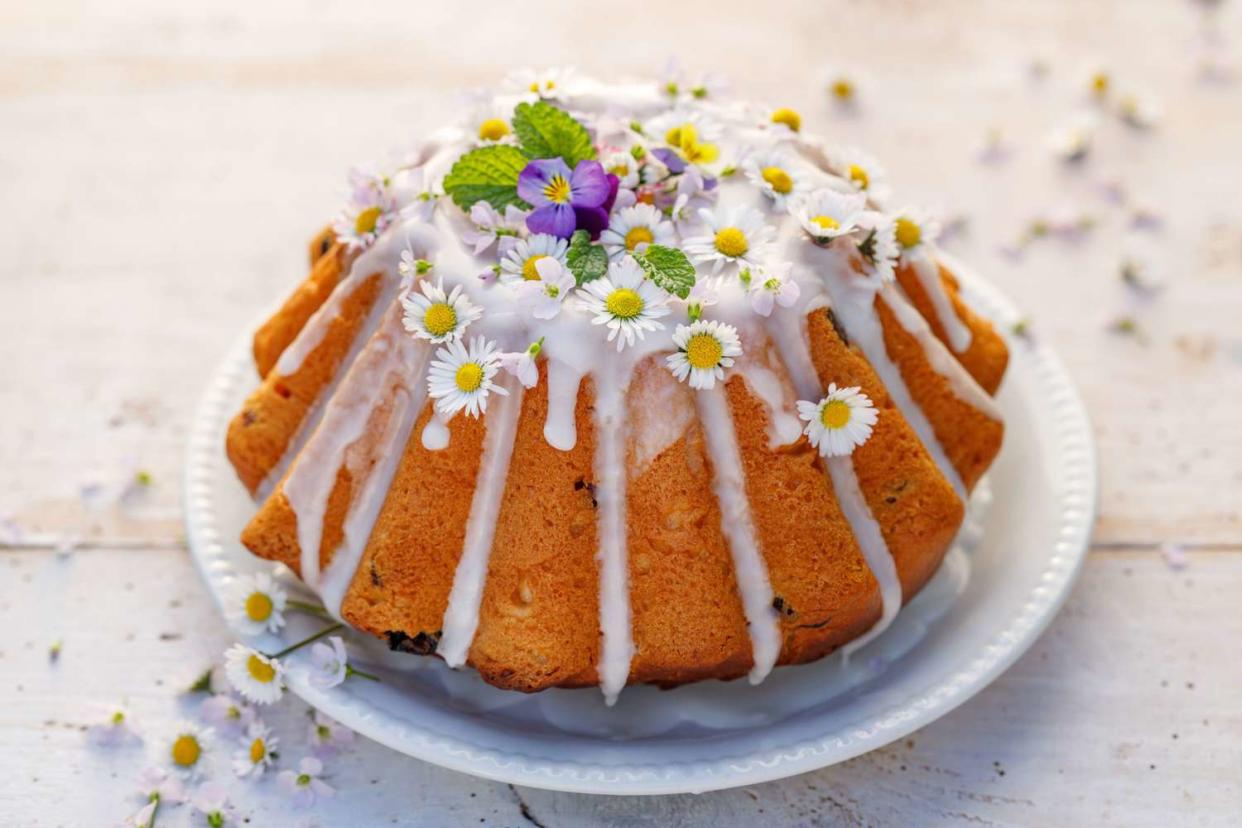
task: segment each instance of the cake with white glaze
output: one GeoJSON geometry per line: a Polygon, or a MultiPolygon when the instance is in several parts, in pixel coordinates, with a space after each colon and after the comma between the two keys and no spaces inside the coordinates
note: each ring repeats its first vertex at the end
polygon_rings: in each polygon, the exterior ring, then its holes
{"type": "Polygon", "coordinates": [[[966,497],[999,451],[1004,425],[992,399],[1006,367],[1007,349],[989,323],[967,308],[935,245],[936,225],[915,209],[889,210],[882,173],[871,159],[803,134],[798,114],[644,84],[605,84],[581,77],[546,75],[479,101],[462,121],[434,134],[389,168],[354,171],[347,207],[311,245],[312,273],[254,337],[260,384],[228,427],[227,451],[243,483],[262,502],[242,540],[256,555],[286,564],[320,595],[328,612],[402,650],[474,667],[491,684],[522,691],[599,685],[611,701],[628,682],[673,685],[708,678],[762,680],[776,665],[806,662],[874,638],[935,572],[963,520],[966,497]]]}

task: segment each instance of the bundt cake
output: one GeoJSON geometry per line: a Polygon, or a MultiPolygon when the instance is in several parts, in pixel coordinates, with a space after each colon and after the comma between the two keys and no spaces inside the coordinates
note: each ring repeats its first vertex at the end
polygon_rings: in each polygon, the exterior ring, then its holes
{"type": "Polygon", "coordinates": [[[871,159],[803,134],[798,114],[650,84],[604,84],[584,77],[550,75],[477,100],[468,115],[387,167],[354,171],[344,212],[310,243],[310,275],[253,337],[260,383],[227,429],[227,453],[244,485],[262,502],[241,539],[255,555],[286,565],[320,595],[328,611],[397,650],[472,665],[489,684],[522,691],[599,685],[611,701],[628,682],[669,686],[708,678],[761,680],[774,666],[806,662],[875,637],[934,574],[963,521],[965,499],[1000,449],[1004,425],[992,398],[1006,369],[1007,347],[990,324],[965,305],[954,276],[937,255],[935,223],[915,209],[886,210],[883,174],[871,159]]]}

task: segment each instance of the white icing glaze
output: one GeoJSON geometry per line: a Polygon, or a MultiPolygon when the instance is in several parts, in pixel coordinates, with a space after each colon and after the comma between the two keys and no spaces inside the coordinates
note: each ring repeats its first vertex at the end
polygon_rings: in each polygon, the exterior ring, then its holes
{"type": "Polygon", "coordinates": [[[509,390],[508,397],[498,395],[492,399],[485,419],[486,427],[482,458],[465,533],[462,551],[450,593],[442,625],[443,634],[436,651],[450,667],[456,667],[464,663],[478,624],[479,610],[495,528],[513,449],[521,406],[522,390],[520,385],[505,379],[504,384],[509,390]]]}
{"type": "Polygon", "coordinates": [[[718,384],[712,389],[698,392],[695,397],[712,466],[712,483],[721,514],[721,526],[730,548],[739,591],[752,645],[754,663],[748,677],[752,684],[759,684],[772,669],[780,652],[781,642],[778,619],[772,605],[774,597],[764,560],[760,552],[745,487],[744,473],[731,415],[723,388],[718,384]]]}
{"type": "MultiPolygon", "coordinates": [[[[903,599],[902,589],[894,561],[876,521],[861,492],[852,456],[825,458],[825,464],[833,484],[834,493],[844,516],[849,524],[861,551],[879,586],[882,604],[881,618],[862,636],[868,641],[881,634],[893,621],[901,607],[903,599]]],[[[782,324],[778,321],[768,327],[781,354],[795,388],[802,399],[812,400],[820,398],[823,389],[816,373],[809,349],[805,317],[803,313],[796,320],[782,324]]],[[[847,648],[847,653],[858,647],[847,648]]]]}
{"type": "Polygon", "coordinates": [[[565,451],[571,450],[576,443],[576,405],[583,373],[576,368],[558,359],[547,361],[547,385],[548,403],[547,414],[543,433],[547,442],[555,448],[565,451]]]}
{"type": "Polygon", "coordinates": [[[945,478],[950,482],[960,498],[966,501],[966,490],[962,479],[948,458],[924,412],[915,402],[898,367],[888,354],[884,340],[883,329],[874,305],[880,286],[876,279],[863,277],[854,272],[841,254],[836,251],[806,245],[802,258],[821,275],[831,297],[834,313],[852,342],[860,348],[897,407],[911,426],[945,478]]]}
{"type": "Polygon", "coordinates": [[[972,330],[958,317],[941,276],[938,264],[929,251],[923,246],[910,257],[910,264],[920,284],[932,305],[938,321],[944,331],[950,348],[957,353],[963,353],[970,347],[973,336],[972,330]]]}
{"type": "MultiPolygon", "coordinates": [[[[629,598],[625,492],[627,472],[626,453],[626,405],[625,392],[628,382],[628,373],[624,383],[616,381],[604,383],[597,388],[595,403],[595,423],[597,431],[595,470],[598,520],[600,592],[599,601],[602,639],[601,656],[598,668],[601,689],[608,704],[613,705],[627,681],[634,649],[629,598]]],[[[628,362],[617,356],[613,364],[628,362]]]]}
{"type": "MultiPolygon", "coordinates": [[[[351,366],[336,391],[320,423],[297,456],[284,483],[283,490],[296,517],[302,579],[314,589],[320,588],[320,556],[324,517],[330,494],[335,485],[338,471],[345,464],[348,450],[361,439],[377,406],[401,387],[422,387],[419,381],[428,349],[408,337],[401,327],[399,304],[390,307],[377,331],[351,366]]],[[[361,552],[361,546],[356,550],[346,550],[347,556],[361,552]]]]}
{"type": "Polygon", "coordinates": [[[978,383],[974,378],[935,335],[927,322],[912,304],[899,292],[895,285],[887,285],[880,293],[902,327],[919,341],[930,364],[935,371],[947,380],[956,397],[994,420],[1000,421],[1003,417],[996,402],[978,383]]]}

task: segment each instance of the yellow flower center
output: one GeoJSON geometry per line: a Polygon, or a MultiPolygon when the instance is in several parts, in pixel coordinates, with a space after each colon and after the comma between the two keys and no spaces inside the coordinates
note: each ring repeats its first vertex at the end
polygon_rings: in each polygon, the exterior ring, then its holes
{"type": "Polygon", "coordinates": [[[201,756],[201,747],[196,737],[191,734],[182,734],[176,738],[171,749],[171,756],[174,763],[183,767],[193,766],[201,756]]]}
{"type": "Polygon", "coordinates": [[[801,118],[798,112],[790,108],[780,108],[772,114],[771,119],[773,123],[784,124],[791,130],[796,132],[800,130],[801,122],[801,118]]]}
{"type": "Polygon", "coordinates": [[[252,654],[248,659],[247,664],[247,668],[250,676],[260,683],[270,683],[275,679],[276,673],[275,667],[262,659],[257,655],[252,654]]]}
{"type": "Polygon", "coordinates": [[[840,101],[847,101],[853,98],[855,91],[853,83],[848,78],[839,78],[832,83],[830,87],[831,94],[840,101]]]}
{"type": "Polygon", "coordinates": [[[266,756],[266,746],[263,739],[257,737],[251,744],[249,753],[252,763],[257,764],[266,756]]]}
{"type": "Polygon", "coordinates": [[[701,369],[713,368],[719,364],[723,354],[723,348],[719,340],[710,334],[702,333],[691,336],[686,347],[687,360],[692,368],[701,369]]]}
{"type": "Polygon", "coordinates": [[[481,366],[473,362],[469,362],[464,364],[456,371],[455,382],[458,388],[463,392],[470,393],[479,389],[483,380],[484,372],[481,366]]]}
{"type": "Polygon", "coordinates": [[[625,243],[626,249],[632,251],[638,245],[644,243],[651,243],[654,238],[652,231],[647,226],[635,226],[628,231],[625,237],[625,243]]]}
{"type": "Polygon", "coordinates": [[[683,155],[687,161],[694,163],[710,163],[718,159],[719,153],[719,149],[715,144],[709,143],[700,143],[696,141],[694,142],[683,142],[681,149],[683,155]]]}
{"type": "Polygon", "coordinates": [[[793,182],[789,174],[779,167],[771,166],[763,169],[761,173],[763,180],[777,193],[783,195],[788,194],[793,188],[793,182]]]}
{"type": "Polygon", "coordinates": [[[361,235],[373,232],[376,228],[379,219],[382,213],[381,207],[374,206],[361,211],[358,215],[355,222],[355,232],[361,235]]]}
{"type": "Polygon", "coordinates": [[[820,417],[822,425],[826,428],[834,430],[844,427],[850,421],[850,408],[847,403],[841,400],[831,400],[822,409],[820,417]]]}
{"type": "Polygon", "coordinates": [[[748,252],[749,246],[748,241],[743,231],[736,227],[724,227],[715,233],[714,242],[716,249],[723,255],[734,258],[742,256],[748,252]]]}
{"type": "Polygon", "coordinates": [[[917,246],[921,240],[921,229],[919,225],[913,221],[904,217],[900,217],[896,220],[895,227],[895,233],[897,242],[904,248],[911,248],[917,246]]]}
{"type": "Polygon", "coordinates": [[[545,197],[550,201],[557,204],[569,203],[571,195],[571,188],[569,182],[562,175],[555,175],[545,187],[544,192],[545,197]]]}
{"type": "Polygon", "coordinates": [[[530,257],[525,261],[522,267],[522,273],[523,279],[528,281],[539,280],[540,276],[536,267],[538,261],[548,257],[538,254],[530,257]]]}
{"type": "Polygon", "coordinates": [[[615,317],[622,319],[632,319],[638,316],[643,308],[643,301],[638,293],[628,288],[618,288],[609,295],[605,302],[606,310],[615,317]]]}
{"type": "Polygon", "coordinates": [[[497,118],[490,118],[485,120],[480,124],[478,134],[479,139],[489,141],[498,141],[507,136],[510,132],[510,127],[503,119],[497,118]]]}
{"type": "Polygon", "coordinates": [[[1104,95],[1108,92],[1110,84],[1109,76],[1103,72],[1098,72],[1093,75],[1091,79],[1091,86],[1092,92],[1098,96],[1104,95]]]}
{"type": "Polygon", "coordinates": [[[424,317],[424,324],[428,332],[437,337],[443,336],[456,328],[457,322],[457,314],[449,304],[441,302],[433,304],[428,307],[424,317]]]}
{"type": "Polygon", "coordinates": [[[831,216],[823,215],[817,215],[810,220],[824,230],[835,230],[840,228],[840,222],[831,216]]]}
{"type": "Polygon", "coordinates": [[[608,172],[618,176],[620,178],[624,178],[629,175],[630,169],[628,164],[623,162],[615,165],[609,168],[608,172]]]}
{"type": "Polygon", "coordinates": [[[262,592],[254,592],[247,597],[245,604],[245,611],[247,616],[253,621],[259,622],[268,620],[274,607],[270,596],[262,592]]]}
{"type": "Polygon", "coordinates": [[[684,135],[688,135],[691,141],[695,140],[696,134],[695,129],[692,124],[688,123],[670,128],[666,133],[665,138],[665,142],[672,146],[680,146],[684,135]]]}
{"type": "Polygon", "coordinates": [[[870,180],[867,171],[857,164],[851,164],[848,169],[847,173],[850,180],[861,189],[865,190],[869,188],[870,180]]]}

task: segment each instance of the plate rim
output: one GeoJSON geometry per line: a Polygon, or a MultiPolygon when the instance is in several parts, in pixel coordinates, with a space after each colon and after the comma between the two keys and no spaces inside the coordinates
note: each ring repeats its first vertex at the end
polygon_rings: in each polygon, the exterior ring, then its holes
{"type": "MultiPolygon", "coordinates": [[[[1064,461],[1059,476],[1064,488],[1055,501],[1058,518],[1056,537],[1036,585],[983,648],[945,680],[932,684],[881,711],[853,719],[830,733],[753,752],[741,758],[603,766],[572,760],[557,760],[494,748],[428,731],[356,697],[333,694],[310,684],[305,669],[291,669],[286,683],[294,694],[357,732],[396,751],[453,770],[496,781],[564,792],[616,795],[652,795],[705,792],[777,780],[826,767],[887,745],[946,715],[993,682],[1034,644],[1063,606],[1084,564],[1098,507],[1098,460],[1088,412],[1075,384],[1057,354],[1045,343],[1025,337],[1019,345],[1006,335],[1010,348],[1022,347],[1029,371],[1051,401],[1052,434],[1064,461]]],[[[250,327],[242,334],[215,371],[194,413],[185,454],[182,501],[188,550],[214,604],[225,615],[214,580],[231,571],[215,515],[211,487],[214,465],[225,457],[218,438],[231,391],[249,369],[250,327]]],[[[1005,293],[944,252],[940,257],[958,278],[971,306],[1003,330],[1022,317],[1005,293]]]]}

